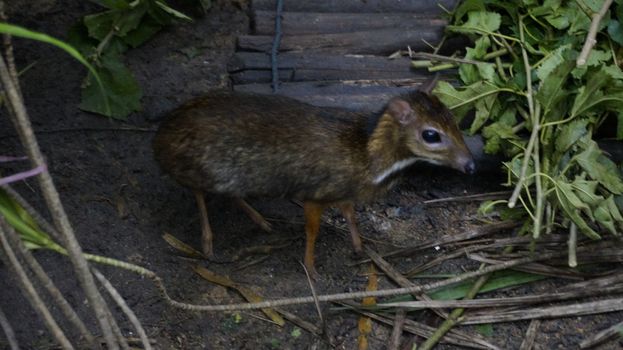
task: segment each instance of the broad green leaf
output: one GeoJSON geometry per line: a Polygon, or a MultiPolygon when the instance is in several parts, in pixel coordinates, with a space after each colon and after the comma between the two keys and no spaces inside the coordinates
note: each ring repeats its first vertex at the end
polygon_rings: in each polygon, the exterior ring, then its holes
{"type": "Polygon", "coordinates": [[[567,151],[569,147],[575,144],[580,138],[588,133],[587,127],[589,123],[589,120],[585,118],[574,120],[559,127],[556,139],[555,138],[556,151],[561,154],[567,151]]]}
{"type": "Polygon", "coordinates": [[[579,88],[570,113],[572,118],[579,115],[593,106],[594,106],[596,101],[603,97],[602,87],[606,86],[611,80],[610,75],[605,72],[603,68],[590,75],[585,85],[579,88]]]}
{"type": "Polygon", "coordinates": [[[600,202],[604,200],[604,197],[596,194],[597,189],[599,184],[597,181],[587,180],[583,177],[577,176],[572,183],[575,193],[582,202],[586,204],[591,208],[597,206],[600,202]]]}
{"type": "MultiPolygon", "coordinates": [[[[459,67],[459,74],[464,84],[469,85],[481,80],[493,80],[494,69],[492,64],[488,64],[482,63],[483,64],[474,65],[464,64],[459,67]]],[[[489,38],[485,36],[475,41],[474,48],[466,48],[466,54],[464,58],[478,61],[486,54],[491,45],[489,38]]]]}
{"type": "Polygon", "coordinates": [[[556,192],[558,196],[560,204],[566,214],[577,226],[580,231],[592,239],[601,239],[600,235],[592,229],[580,215],[579,213],[579,209],[590,210],[575,194],[570,184],[563,182],[558,182],[557,185],[556,192]]]}
{"type": "Polygon", "coordinates": [[[103,107],[105,102],[97,92],[91,81],[91,75],[87,81],[87,85],[82,92],[82,101],[80,104],[80,108],[87,111],[96,113],[105,114],[117,119],[123,119],[132,112],[141,110],[140,101],[142,93],[130,70],[122,63],[118,55],[110,54],[101,57],[101,65],[98,70],[108,95],[108,99],[111,109],[111,114],[106,114],[103,107]]]}
{"type": "MultiPolygon", "coordinates": [[[[575,66],[575,62],[570,60],[565,60],[552,70],[541,83],[539,88],[536,94],[536,98],[542,106],[544,116],[547,117],[554,107],[567,95],[567,91],[563,88],[571,71],[575,66]]],[[[547,120],[552,120],[552,118],[548,118],[547,120]]]]}
{"type": "Polygon", "coordinates": [[[124,42],[134,48],[139,46],[148,40],[152,37],[159,31],[162,29],[162,25],[155,21],[152,17],[148,16],[144,16],[142,21],[140,25],[134,30],[128,32],[122,39],[124,42]]]}
{"type": "MultiPolygon", "coordinates": [[[[507,270],[505,271],[495,272],[487,282],[483,286],[480,290],[479,294],[519,285],[525,284],[544,279],[546,276],[517,271],[507,270]]],[[[463,298],[471,288],[474,283],[469,281],[457,285],[448,287],[434,291],[428,294],[433,300],[455,300],[463,298]]]]}
{"type": "Polygon", "coordinates": [[[619,210],[614,201],[614,197],[611,196],[601,202],[594,212],[596,221],[601,225],[608,229],[613,235],[618,235],[617,226],[620,228],[623,222],[623,218],[619,210]]]}
{"type": "Polygon", "coordinates": [[[542,61],[539,67],[536,71],[537,75],[541,81],[545,80],[550,73],[559,65],[564,61],[563,52],[569,49],[572,45],[563,45],[550,53],[548,57],[542,61]]]}
{"type": "Polygon", "coordinates": [[[96,39],[100,41],[105,39],[108,34],[113,30],[113,24],[116,18],[116,11],[111,10],[95,14],[85,16],[83,20],[84,24],[88,30],[89,36],[96,39]]]}
{"type": "Polygon", "coordinates": [[[484,2],[481,0],[465,0],[460,2],[454,12],[454,16],[456,20],[461,20],[465,14],[475,11],[485,11],[486,8],[484,2]]]}
{"type": "Polygon", "coordinates": [[[120,10],[111,10],[87,16],[84,17],[84,23],[88,30],[90,36],[101,41],[111,34],[119,37],[123,37],[129,32],[137,28],[141,23],[141,21],[147,10],[148,7],[139,5],[130,9],[120,10]]]}
{"type": "Polygon", "coordinates": [[[68,44],[45,34],[33,31],[17,26],[6,23],[0,23],[0,33],[5,33],[10,35],[44,42],[55,46],[63,50],[73,57],[86,67],[94,78],[98,85],[94,88],[93,95],[103,100],[102,109],[106,115],[110,114],[110,106],[107,101],[105,89],[99,75],[92,65],[74,48],[68,44]]]}
{"type": "Polygon", "coordinates": [[[471,11],[467,13],[468,19],[464,24],[457,26],[447,26],[447,30],[463,33],[491,33],[497,31],[501,24],[501,15],[495,12],[481,11],[471,11]]]}
{"type": "Polygon", "coordinates": [[[475,106],[476,102],[480,99],[502,91],[502,89],[492,84],[482,81],[466,86],[460,90],[455,89],[452,85],[441,80],[437,85],[433,92],[445,105],[452,110],[459,120],[471,109],[475,106]]]}
{"type": "Polygon", "coordinates": [[[612,78],[616,80],[623,80],[623,70],[619,67],[618,66],[613,64],[614,65],[612,65],[605,66],[601,69],[612,78]]]}
{"type": "Polygon", "coordinates": [[[588,174],[591,178],[596,180],[607,189],[614,194],[619,194],[623,193],[623,181],[617,172],[612,171],[613,163],[603,155],[596,142],[589,139],[586,149],[575,157],[578,163],[588,174]]]}
{"type": "Polygon", "coordinates": [[[481,334],[487,337],[490,337],[494,335],[493,325],[489,323],[490,324],[479,324],[475,326],[475,329],[481,334]]]}
{"type": "Polygon", "coordinates": [[[559,8],[560,8],[562,0],[545,0],[541,6],[535,7],[530,10],[530,14],[533,16],[537,16],[538,17],[543,16],[548,14],[552,14],[556,13],[559,8]]]}
{"type": "Polygon", "coordinates": [[[476,133],[489,119],[492,113],[493,107],[497,97],[497,93],[495,94],[491,94],[478,100],[475,105],[476,111],[475,118],[469,130],[471,134],[476,133]]]}

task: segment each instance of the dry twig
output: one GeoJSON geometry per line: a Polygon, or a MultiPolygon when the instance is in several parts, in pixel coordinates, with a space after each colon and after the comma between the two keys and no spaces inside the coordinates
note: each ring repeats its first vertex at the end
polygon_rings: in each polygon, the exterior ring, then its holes
{"type": "Polygon", "coordinates": [[[138,334],[144,349],[147,350],[151,350],[152,348],[148,337],[145,331],[136,315],[132,310],[127,304],[123,298],[114,287],[103,274],[96,269],[92,268],[93,273],[107,291],[112,299],[114,300],[127,317],[130,322],[134,327],[138,334]]]}
{"type": "MultiPolygon", "coordinates": [[[[94,311],[108,346],[111,350],[117,350],[119,346],[112,333],[112,323],[116,322],[106,316],[107,306],[95,285],[94,279],[88,268],[88,264],[82,253],[82,250],[74,234],[73,229],[65,212],[50,174],[46,171],[37,176],[44,197],[56,226],[63,235],[63,242],[76,273],[78,279],[84,290],[90,305],[94,311]]],[[[27,152],[33,167],[45,166],[45,162],[39,147],[24,105],[18,90],[19,83],[13,80],[12,75],[5,62],[4,58],[0,56],[0,77],[7,100],[7,105],[11,114],[22,143],[27,152]]]]}
{"type": "Polygon", "coordinates": [[[520,350],[531,350],[534,344],[534,343],[538,329],[540,326],[541,321],[539,320],[532,320],[529,326],[523,341],[522,342],[520,346],[520,350]]]}
{"type": "Polygon", "coordinates": [[[4,313],[0,307],[0,327],[3,331],[7,340],[9,347],[10,350],[19,350],[19,345],[15,336],[15,335],[14,331],[4,313]]]}
{"type": "Polygon", "coordinates": [[[389,341],[388,350],[398,350],[400,347],[400,342],[402,333],[406,318],[406,311],[403,309],[398,309],[396,312],[392,333],[389,341]]]}
{"type": "Polygon", "coordinates": [[[53,336],[63,349],[73,349],[73,346],[57,323],[42,299],[37,292],[34,286],[30,280],[26,272],[15,254],[16,249],[10,244],[13,243],[23,244],[14,229],[5,222],[4,218],[0,217],[0,242],[3,252],[0,256],[7,266],[11,267],[15,273],[20,287],[24,293],[24,297],[30,302],[32,306],[42,319],[44,323],[53,336]]]}
{"type": "Polygon", "coordinates": [[[495,314],[476,316],[467,316],[462,322],[462,324],[476,324],[491,323],[510,322],[520,320],[553,318],[562,317],[579,316],[604,313],[619,311],[623,310],[623,298],[615,298],[583,303],[576,303],[564,305],[560,305],[549,307],[540,307],[520,310],[516,310],[505,312],[498,312],[495,314]]]}
{"type": "Polygon", "coordinates": [[[620,322],[596,334],[595,335],[584,340],[579,344],[581,349],[590,348],[603,343],[609,340],[616,337],[621,337],[623,330],[623,322],[620,322]]]}

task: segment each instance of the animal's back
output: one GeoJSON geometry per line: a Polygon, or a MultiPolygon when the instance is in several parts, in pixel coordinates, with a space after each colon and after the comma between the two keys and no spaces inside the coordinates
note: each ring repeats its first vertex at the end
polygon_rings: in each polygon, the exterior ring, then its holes
{"type": "Polygon", "coordinates": [[[163,122],[154,141],[155,156],[164,170],[185,186],[206,191],[241,197],[256,196],[287,197],[325,201],[333,201],[356,197],[366,172],[367,156],[365,152],[366,134],[366,118],[359,114],[344,112],[335,113],[284,97],[222,92],[216,92],[189,102],[176,110],[163,122]]]}

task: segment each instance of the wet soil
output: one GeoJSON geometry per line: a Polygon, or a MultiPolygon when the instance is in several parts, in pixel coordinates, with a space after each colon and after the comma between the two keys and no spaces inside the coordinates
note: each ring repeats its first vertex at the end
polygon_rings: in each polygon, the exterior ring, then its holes
{"type": "MultiPolygon", "coordinates": [[[[178,300],[197,304],[243,302],[237,292],[206,282],[192,271],[192,265],[199,263],[217,273],[225,275],[267,298],[310,296],[310,289],[301,264],[304,242],[302,209],[294,203],[284,200],[251,200],[252,205],[272,221],[273,233],[265,233],[248,219],[236,206],[223,198],[210,198],[208,205],[215,236],[215,249],[220,257],[231,257],[245,247],[288,242],[286,246],[249,265],[247,260],[235,263],[215,264],[183,258],[160,237],[167,232],[195,247],[199,247],[199,219],[192,194],[162,174],[154,162],[150,144],[153,133],[138,128],[156,129],[159,115],[181,102],[211,89],[229,87],[226,64],[235,49],[235,36],[249,31],[249,18],[244,9],[222,1],[205,16],[191,23],[168,27],[146,44],[127,53],[127,61],[143,88],[143,112],[132,115],[125,124],[78,110],[80,85],[86,72],[81,65],[56,48],[23,40],[15,40],[17,64],[21,67],[36,62],[21,78],[24,98],[41,146],[79,240],[85,251],[138,264],[154,271],[164,280],[171,296],[178,300]]],[[[164,302],[150,281],[118,268],[100,266],[135,311],[159,349],[285,349],[330,348],[326,340],[298,330],[291,322],[280,328],[264,320],[262,313],[196,313],[172,308],[164,302]]],[[[402,183],[378,201],[357,207],[359,224],[366,244],[381,252],[448,234],[455,234],[477,225],[477,203],[453,203],[432,206],[421,203],[427,199],[499,190],[503,177],[498,174],[466,177],[449,170],[418,167],[407,172],[402,183]]],[[[319,294],[362,290],[366,287],[368,265],[356,265],[345,223],[336,211],[327,211],[316,248],[318,270],[322,276],[316,287],[319,294]]],[[[26,304],[6,266],[0,266],[0,307],[8,314],[23,348],[46,349],[54,343],[32,309],[26,304]]],[[[51,2],[42,13],[13,8],[12,21],[26,27],[63,38],[68,28],[85,15],[99,10],[93,3],[76,1],[51,2]]],[[[616,314],[545,321],[536,339],[539,349],[570,349],[586,336],[616,322],[616,314]]],[[[34,253],[70,301],[95,330],[95,325],[85,301],[66,258],[51,252],[41,251],[34,253]]],[[[328,337],[337,349],[357,349],[357,315],[324,304],[328,337]]],[[[519,348],[529,322],[495,325],[488,339],[503,348],[519,348]]],[[[4,111],[0,115],[0,154],[19,155],[24,153],[4,111]]],[[[390,261],[400,270],[442,255],[445,251],[430,248],[413,256],[390,261]]],[[[384,349],[391,329],[376,323],[369,338],[370,349],[384,349]]],[[[34,180],[30,180],[15,187],[43,211],[44,205],[34,180]]],[[[445,264],[429,273],[458,272],[478,266],[468,260],[445,264]]],[[[313,304],[286,308],[312,323],[319,321],[313,304]]],[[[549,290],[556,282],[549,280],[535,285],[536,290],[549,290]]],[[[3,165],[2,173],[23,169],[26,165],[3,165]]],[[[130,324],[122,323],[124,334],[135,336],[130,324]]],[[[395,286],[382,276],[379,288],[395,286]]],[[[0,348],[7,346],[0,336],[0,348]]],[[[621,344],[609,344],[607,348],[615,348],[621,344]]]]}

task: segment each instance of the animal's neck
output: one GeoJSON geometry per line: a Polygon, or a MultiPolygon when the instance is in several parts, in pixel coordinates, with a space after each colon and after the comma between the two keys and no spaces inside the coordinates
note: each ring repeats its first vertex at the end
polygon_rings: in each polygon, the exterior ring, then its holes
{"type": "Polygon", "coordinates": [[[370,172],[373,184],[377,185],[382,183],[396,173],[417,161],[421,159],[416,157],[405,148],[403,137],[400,131],[400,125],[391,116],[384,114],[378,119],[377,123],[369,137],[367,145],[368,154],[370,158],[370,172]]]}

